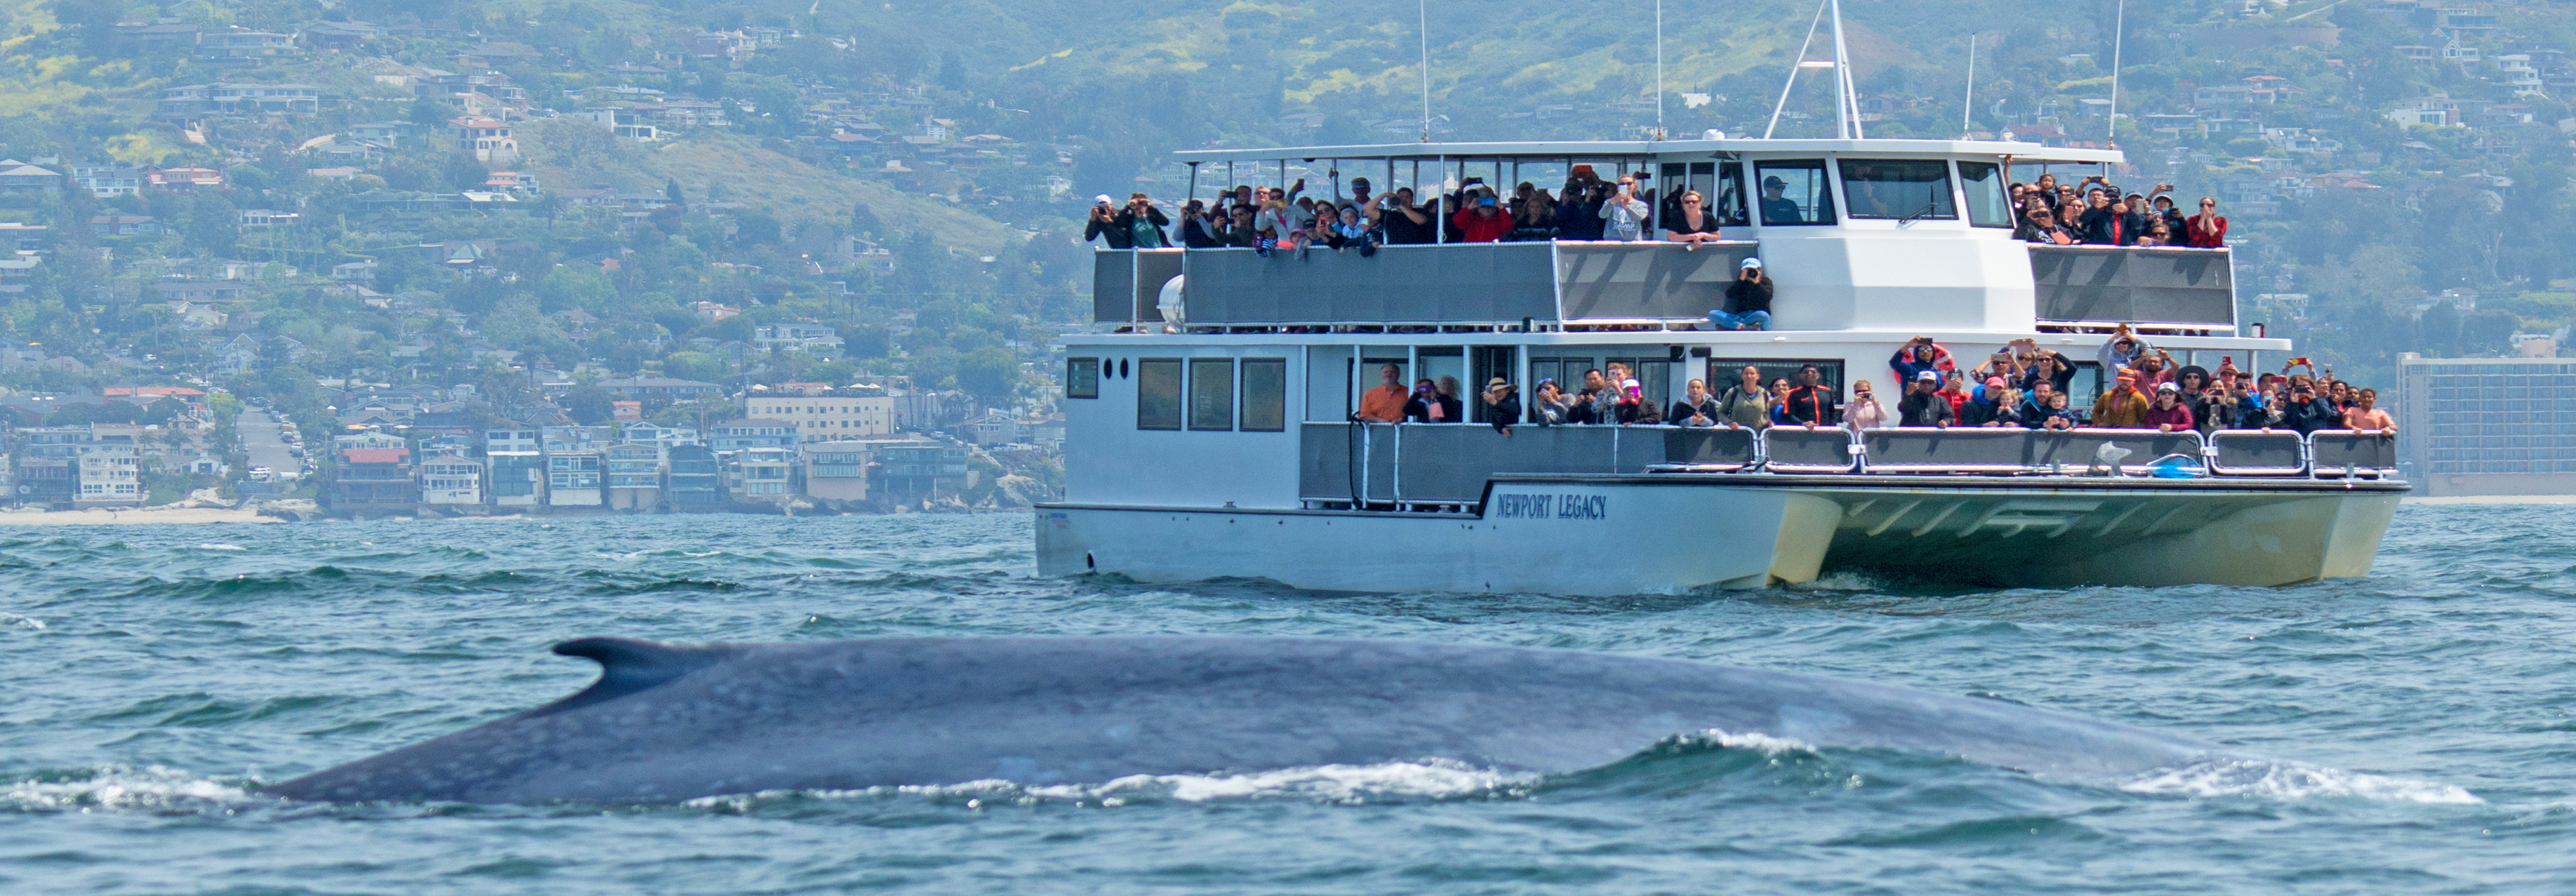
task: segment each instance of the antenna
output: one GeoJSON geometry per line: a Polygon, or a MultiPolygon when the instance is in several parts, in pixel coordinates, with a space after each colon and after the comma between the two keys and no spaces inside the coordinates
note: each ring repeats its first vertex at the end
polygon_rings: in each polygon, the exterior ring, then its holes
{"type": "Polygon", "coordinates": [[[1969,48],[1966,94],[1963,100],[1962,127],[1961,133],[1963,140],[1972,130],[1972,121],[1975,62],[1978,34],[1972,32],[1969,48]]]}
{"type": "Polygon", "coordinates": [[[2119,109],[2119,79],[2121,68],[2121,53],[2125,16],[2125,0],[2119,0],[2115,17],[2114,52],[2114,69],[2111,82],[2111,106],[2108,123],[2109,127],[2108,143],[2115,149],[2117,148],[2117,121],[2120,116],[2119,109]]]}
{"type": "Polygon", "coordinates": [[[1664,138],[1664,96],[1665,92],[1662,0],[1656,0],[1655,7],[1656,62],[1657,80],[1656,117],[1655,139],[1660,140],[1664,138]]]}
{"type": "Polygon", "coordinates": [[[1421,92],[1423,111],[1423,127],[1421,141],[1427,143],[1431,141],[1432,131],[1432,118],[1429,92],[1427,18],[1427,0],[1419,0],[1418,15],[1418,33],[1420,38],[1421,58],[1421,92]]]}

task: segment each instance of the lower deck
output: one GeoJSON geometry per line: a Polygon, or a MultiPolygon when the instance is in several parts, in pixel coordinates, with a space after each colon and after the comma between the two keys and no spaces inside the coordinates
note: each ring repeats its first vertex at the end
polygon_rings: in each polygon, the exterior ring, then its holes
{"type": "Polygon", "coordinates": [[[1810,582],[1829,572],[1852,571],[1981,586],[2166,585],[2195,583],[2270,586],[2366,574],[2406,485],[2379,479],[2163,479],[2079,475],[1999,476],[1795,475],[1758,472],[1495,476],[1479,501],[1435,512],[1328,509],[1272,510],[1049,504],[1037,508],[1039,572],[1046,575],[1115,574],[1150,583],[1226,577],[1266,578],[1299,588],[1360,592],[1474,591],[1581,595],[1668,594],[1810,582]]]}

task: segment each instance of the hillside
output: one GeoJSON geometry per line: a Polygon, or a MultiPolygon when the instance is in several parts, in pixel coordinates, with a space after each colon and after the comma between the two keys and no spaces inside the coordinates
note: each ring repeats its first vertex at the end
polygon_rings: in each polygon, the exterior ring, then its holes
{"type": "MultiPolygon", "coordinates": [[[[1412,7],[1342,0],[1101,5],[1052,0],[844,3],[583,0],[139,5],[122,0],[0,0],[0,155],[68,170],[194,166],[221,183],[0,196],[16,217],[53,225],[47,259],[0,308],[0,330],[106,370],[117,353],[155,355],[154,375],[216,380],[214,339],[157,315],[169,286],[279,267],[224,293],[254,331],[324,348],[300,368],[460,383],[504,355],[621,372],[713,369],[703,349],[745,339],[749,324],[808,318],[859,336],[847,358],[727,359],[727,376],[768,363],[782,376],[902,375],[975,388],[986,401],[1038,400],[1047,333],[1079,322],[1088,269],[1077,237],[1086,197],[1139,186],[1179,200],[1167,151],[1187,147],[1408,141],[1420,136],[1423,31],[1412,7]],[[216,83],[310,92],[263,108],[186,92],[216,83]],[[463,117],[485,116],[515,131],[505,152],[456,136],[463,117]],[[102,213],[152,219],[151,231],[93,236],[86,221],[102,213]],[[369,303],[330,272],[372,261],[369,303]],[[587,327],[544,316],[577,307],[601,320],[587,327]]],[[[2556,235],[2576,225],[2568,169],[2576,14],[2559,5],[2498,5],[2457,13],[2379,0],[2130,4],[2120,44],[2119,118],[2111,115],[2114,2],[1848,0],[1846,33],[1873,135],[1994,135],[2127,149],[2126,181],[2218,197],[2236,222],[2248,314],[2367,375],[2400,350],[2456,355],[2503,351],[2513,333],[2562,331],[2576,272],[2556,235]],[[1969,35],[1979,35],[1973,108],[1965,108],[1969,35]]],[[[1657,123],[1652,4],[1497,0],[1429,9],[1430,101],[1442,140],[1636,137],[1657,123]]],[[[1662,125],[1672,134],[1760,132],[1817,8],[1803,0],[1665,8],[1662,125]]],[[[1790,99],[1783,137],[1821,132],[1825,87],[1809,78],[1790,99]]]]}

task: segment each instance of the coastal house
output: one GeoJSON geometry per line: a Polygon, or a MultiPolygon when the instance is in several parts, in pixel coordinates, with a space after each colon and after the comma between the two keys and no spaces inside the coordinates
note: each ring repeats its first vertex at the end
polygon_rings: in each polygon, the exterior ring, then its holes
{"type": "Polygon", "coordinates": [[[735,504],[759,506],[783,506],[796,496],[793,484],[796,455],[793,449],[754,447],[745,448],[721,455],[723,480],[726,498],[735,504]]]}
{"type": "Polygon", "coordinates": [[[425,510],[458,511],[467,508],[480,509],[484,502],[483,476],[485,472],[484,461],[457,452],[425,456],[418,466],[418,493],[425,510]]]}
{"type": "Polygon", "coordinates": [[[543,503],[547,481],[546,458],[535,450],[487,450],[486,457],[489,467],[489,491],[491,503],[497,508],[533,508],[543,503]]]}
{"type": "Polygon", "coordinates": [[[72,499],[72,509],[83,509],[142,506],[146,497],[136,448],[132,444],[112,445],[85,445],[75,461],[77,472],[77,490],[72,499]]]}
{"type": "Polygon", "coordinates": [[[711,512],[721,508],[723,501],[720,461],[711,448],[696,443],[669,447],[665,453],[664,502],[672,512],[711,512]]]}
{"type": "MultiPolygon", "coordinates": [[[[410,449],[402,447],[343,447],[354,444],[387,444],[370,440],[354,442],[349,436],[334,439],[335,463],[320,489],[321,506],[333,514],[360,518],[412,512],[415,502],[413,473],[409,461],[410,449]]],[[[394,445],[402,445],[402,439],[379,436],[394,445]]]]}
{"type": "Polygon", "coordinates": [[[604,452],[608,491],[608,505],[612,510],[631,511],[650,511],[659,507],[662,500],[663,449],[653,444],[629,443],[610,447],[604,452]]]}

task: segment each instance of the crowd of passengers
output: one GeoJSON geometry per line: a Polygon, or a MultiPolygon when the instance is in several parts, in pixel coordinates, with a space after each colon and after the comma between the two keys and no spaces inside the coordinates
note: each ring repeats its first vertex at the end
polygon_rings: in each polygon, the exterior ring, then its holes
{"type": "Polygon", "coordinates": [[[1667,240],[1694,244],[1719,238],[1718,219],[1708,197],[1689,189],[1665,198],[1661,216],[1654,214],[1659,198],[1648,171],[1603,178],[1591,164],[1577,164],[1556,192],[1527,181],[1518,183],[1507,197],[1481,177],[1469,177],[1435,200],[1418,197],[1411,186],[1380,195],[1367,177],[1352,177],[1347,195],[1309,196],[1302,178],[1284,188],[1240,185],[1219,194],[1213,204],[1194,198],[1184,202],[1177,220],[1142,193],[1133,193],[1122,208],[1105,194],[1095,199],[1085,237],[1113,248],[1251,248],[1259,250],[1357,249],[1367,254],[1380,245],[1566,240],[1615,241],[1667,240]]]}
{"type": "MultiPolygon", "coordinates": [[[[1523,180],[1506,197],[1480,177],[1469,177],[1436,200],[1422,200],[1410,186],[1377,195],[1367,177],[1351,178],[1348,195],[1309,196],[1302,178],[1284,188],[1239,185],[1222,192],[1212,204],[1193,198],[1184,203],[1177,220],[1140,191],[1120,207],[1106,194],[1096,197],[1085,235],[1114,249],[1147,248],[1359,249],[1365,253],[1380,245],[1563,240],[1616,241],[1664,240],[1694,244],[1720,238],[1720,215],[1709,197],[1691,188],[1665,197],[1658,215],[1651,172],[1640,171],[1606,180],[1590,165],[1576,165],[1556,192],[1523,180]]],[[[2214,198],[2202,197],[2193,215],[2177,207],[2171,184],[2160,184],[2146,194],[2127,192],[2098,175],[2067,185],[2044,173],[2034,183],[2009,185],[2017,238],[2030,242],[2071,245],[2223,247],[2227,226],[2214,198]]],[[[1762,184],[1766,220],[1796,220],[1801,213],[1783,197],[1777,177],[1762,184]]]]}
{"type": "Polygon", "coordinates": [[[2106,245],[2113,246],[2223,248],[2228,224],[2218,213],[2216,199],[2202,196],[2196,213],[2186,215],[2175,203],[2172,184],[2159,184],[2146,194],[2127,193],[2098,175],[2072,185],[2060,184],[2053,174],[2043,174],[2034,184],[2011,184],[2010,201],[2017,217],[2016,237],[2028,242],[2059,245],[2106,245]]]}
{"type": "MultiPolygon", "coordinates": [[[[1714,392],[1704,380],[1690,379],[1685,394],[1664,407],[1648,399],[1633,371],[1618,362],[1587,371],[1578,385],[1541,378],[1526,403],[1508,380],[1494,377],[1478,397],[1492,426],[1508,437],[1514,425],[1654,425],[1696,427],[2012,427],[2052,430],[2082,427],[2210,433],[2222,430],[2294,431],[2302,435],[2336,428],[2393,437],[2398,427],[2371,388],[2358,388],[2302,357],[2289,360],[2278,373],[2242,371],[2227,357],[2215,371],[2182,363],[2123,324],[2099,347],[2095,359],[2113,378],[2088,409],[2072,407],[2069,388],[2080,368],[2071,358],[2021,338],[1965,370],[1948,350],[1927,337],[1914,337],[1888,361],[1895,380],[1906,387],[1891,407],[1877,398],[1870,379],[1857,379],[1848,400],[1822,381],[1820,367],[1807,364],[1796,377],[1763,382],[1760,369],[1747,365],[1736,382],[1714,392]]],[[[1468,419],[1455,377],[1421,378],[1408,390],[1396,365],[1383,366],[1380,385],[1364,393],[1356,418],[1365,422],[1456,423],[1468,419]]]]}

